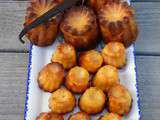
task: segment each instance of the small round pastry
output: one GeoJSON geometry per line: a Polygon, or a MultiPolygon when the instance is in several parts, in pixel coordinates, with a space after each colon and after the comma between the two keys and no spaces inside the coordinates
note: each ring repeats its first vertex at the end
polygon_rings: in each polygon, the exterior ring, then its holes
{"type": "Polygon", "coordinates": [[[51,61],[53,62],[57,62],[63,65],[65,69],[69,69],[76,65],[76,53],[75,49],[72,45],[64,43],[60,44],[57,46],[55,51],[52,56],[51,61]]]}
{"type": "MultiPolygon", "coordinates": [[[[57,15],[57,16],[52,18],[48,20],[42,24],[28,31],[26,35],[31,42],[32,44],[43,47],[43,46],[47,46],[52,44],[55,40],[57,35],[58,26],[60,21],[60,16],[62,15],[57,15]]],[[[62,0],[31,0],[31,4],[30,5],[27,9],[27,11],[26,13],[24,27],[28,25],[34,21],[36,19],[45,13],[52,8],[53,8],[62,3],[64,1],[62,0]]]]}
{"type": "Polygon", "coordinates": [[[103,116],[98,119],[100,120],[122,120],[122,117],[114,113],[108,113],[103,116]]]}
{"type": "Polygon", "coordinates": [[[91,120],[90,116],[87,114],[83,112],[78,112],[70,116],[68,120],[91,120]]]}
{"type": "Polygon", "coordinates": [[[126,65],[126,52],[125,48],[123,44],[119,42],[111,42],[106,45],[105,46],[102,51],[102,54],[104,61],[105,64],[111,65],[118,68],[121,68],[126,65]]]}
{"type": "Polygon", "coordinates": [[[113,2],[109,4],[107,4],[101,8],[98,14],[99,18],[100,27],[102,35],[104,39],[104,42],[107,43],[113,41],[121,42],[123,43],[125,47],[129,47],[131,44],[135,42],[138,34],[138,30],[136,21],[134,17],[134,12],[133,8],[126,3],[124,2],[113,2]]]}
{"type": "Polygon", "coordinates": [[[48,112],[42,112],[44,113],[40,113],[38,117],[37,116],[36,120],[64,120],[63,116],[59,114],[57,114],[50,112],[46,113],[48,112]]]}
{"type": "Polygon", "coordinates": [[[117,68],[114,67],[109,65],[105,65],[107,66],[104,66],[98,70],[98,71],[94,77],[92,83],[93,81],[93,86],[97,87],[98,88],[99,88],[105,92],[108,92],[109,88],[113,86],[114,85],[119,83],[119,77],[117,68]]]}
{"type": "Polygon", "coordinates": [[[54,62],[55,63],[50,63],[48,64],[43,68],[42,69],[39,73],[38,80],[38,84],[41,89],[47,92],[52,92],[59,88],[63,81],[65,76],[65,71],[62,65],[58,63],[54,62]]]}
{"type": "Polygon", "coordinates": [[[65,42],[72,44],[76,49],[82,49],[80,50],[94,48],[96,46],[97,42],[98,32],[98,28],[96,18],[96,16],[92,10],[93,9],[88,8],[84,6],[76,6],[78,7],[74,7],[68,10],[60,26],[60,28],[64,36],[65,42]]]}
{"type": "Polygon", "coordinates": [[[92,73],[95,73],[101,66],[103,62],[103,59],[101,55],[98,51],[92,50],[88,51],[87,51],[80,53],[79,63],[80,65],[81,66],[87,70],[92,73]]]}
{"type": "Polygon", "coordinates": [[[132,106],[132,97],[128,90],[123,86],[119,84],[114,86],[109,90],[108,95],[109,101],[108,105],[110,113],[111,112],[116,113],[120,115],[127,115],[129,113],[132,106]]]}
{"type": "Polygon", "coordinates": [[[52,94],[49,99],[49,108],[50,108],[52,112],[59,114],[64,114],[68,112],[71,112],[74,108],[76,101],[75,97],[74,96],[70,91],[65,88],[61,88],[59,89],[52,93],[52,94]]]}
{"type": "Polygon", "coordinates": [[[106,101],[106,97],[102,90],[98,88],[95,87],[91,87],[87,89],[80,98],[79,103],[79,105],[80,109],[88,114],[96,114],[100,112],[104,109],[105,101],[106,101]]]}
{"type": "Polygon", "coordinates": [[[67,88],[73,92],[77,93],[81,93],[83,92],[88,88],[89,84],[89,75],[88,71],[81,67],[75,66],[77,67],[75,67],[71,69],[70,70],[67,75],[65,84],[67,88]]]}

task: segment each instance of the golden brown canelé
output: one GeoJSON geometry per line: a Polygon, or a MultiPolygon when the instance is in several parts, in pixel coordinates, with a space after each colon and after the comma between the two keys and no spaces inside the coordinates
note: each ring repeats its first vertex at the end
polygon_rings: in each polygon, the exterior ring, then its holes
{"type": "Polygon", "coordinates": [[[87,113],[88,114],[96,114],[100,112],[104,109],[105,101],[106,101],[106,97],[102,90],[98,88],[94,87],[91,87],[87,89],[80,98],[79,102],[79,106],[81,110],[82,111],[87,113]]]}
{"type": "Polygon", "coordinates": [[[75,49],[72,45],[65,43],[61,43],[63,44],[60,44],[57,46],[55,51],[52,56],[51,61],[52,62],[57,62],[61,64],[62,64],[65,69],[69,69],[76,65],[76,53],[75,49]]]}
{"type": "Polygon", "coordinates": [[[107,4],[111,2],[117,2],[121,0],[88,0],[88,5],[94,9],[96,11],[97,11],[102,8],[105,4],[107,4]]]}
{"type": "Polygon", "coordinates": [[[138,31],[137,24],[134,17],[134,12],[133,8],[126,3],[124,2],[112,2],[114,3],[107,4],[101,8],[98,14],[99,18],[99,22],[102,35],[104,39],[104,42],[107,43],[113,41],[122,42],[125,46],[126,47],[130,46],[131,44],[135,42],[138,34],[138,31]]]}
{"type": "Polygon", "coordinates": [[[99,118],[99,120],[122,120],[122,117],[117,114],[113,113],[106,113],[105,115],[99,118]]]}
{"type": "MultiPolygon", "coordinates": [[[[31,30],[27,32],[27,34],[26,35],[31,42],[33,44],[39,46],[46,46],[50,45],[55,41],[57,34],[58,26],[60,19],[60,15],[57,15],[57,16],[50,19],[43,23],[44,24],[39,25],[31,30]]],[[[36,19],[45,13],[52,8],[64,2],[62,1],[64,0],[31,0],[30,6],[27,8],[27,12],[26,13],[24,27],[28,25],[34,21],[36,19]]]]}
{"type": "Polygon", "coordinates": [[[116,113],[120,115],[127,115],[129,113],[132,106],[132,97],[128,90],[123,86],[121,85],[116,85],[114,86],[109,90],[108,95],[109,101],[108,105],[110,113],[111,112],[116,113]]]}
{"type": "Polygon", "coordinates": [[[78,112],[70,116],[68,120],[91,120],[90,116],[87,114],[83,112],[78,112]]]}
{"type": "Polygon", "coordinates": [[[58,63],[57,63],[53,62],[55,63],[50,63],[48,64],[44,67],[42,69],[39,73],[38,78],[38,84],[41,89],[47,92],[52,92],[59,88],[63,81],[65,76],[65,71],[62,65],[58,63]]]}
{"type": "Polygon", "coordinates": [[[126,64],[126,52],[125,48],[123,44],[119,42],[109,42],[102,50],[102,54],[104,61],[105,64],[111,65],[115,67],[120,68],[124,67],[126,64]]]}
{"type": "Polygon", "coordinates": [[[70,9],[66,12],[63,21],[61,23],[60,28],[64,36],[65,42],[72,44],[76,49],[87,49],[94,48],[96,46],[98,34],[98,29],[97,25],[96,16],[92,10],[93,9],[88,8],[84,6],[78,6],[70,9]]]}
{"type": "Polygon", "coordinates": [[[42,112],[44,113],[40,113],[38,117],[37,116],[36,120],[64,120],[63,116],[61,115],[50,112],[46,113],[48,112],[42,112]]]}
{"type": "Polygon", "coordinates": [[[89,75],[88,71],[81,67],[75,66],[77,67],[75,67],[71,69],[70,70],[67,75],[66,77],[66,81],[65,84],[67,88],[73,92],[77,93],[81,93],[85,91],[89,85],[89,75]]]}
{"type": "Polygon", "coordinates": [[[98,51],[92,50],[88,51],[87,51],[80,53],[79,62],[80,66],[81,66],[87,70],[92,73],[95,73],[101,66],[103,62],[103,59],[101,55],[98,51]]]}
{"type": "Polygon", "coordinates": [[[49,99],[49,108],[50,108],[52,112],[59,114],[64,114],[72,111],[74,108],[76,101],[76,100],[74,96],[70,91],[65,88],[61,88],[59,89],[52,93],[52,94],[49,99]]]}
{"type": "Polygon", "coordinates": [[[98,71],[94,77],[92,82],[95,87],[99,88],[105,92],[109,92],[108,91],[110,88],[111,87],[114,85],[119,83],[119,77],[117,68],[114,67],[109,65],[106,65],[104,66],[98,70],[98,71]]]}

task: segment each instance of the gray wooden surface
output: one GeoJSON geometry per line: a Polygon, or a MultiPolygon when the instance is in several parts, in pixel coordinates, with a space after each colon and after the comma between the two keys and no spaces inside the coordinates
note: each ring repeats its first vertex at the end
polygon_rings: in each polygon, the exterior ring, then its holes
{"type": "Polygon", "coordinates": [[[0,56],[0,96],[0,120],[22,120],[23,118],[23,113],[25,97],[25,93],[26,89],[25,88],[25,84],[27,73],[27,59],[28,55],[25,53],[2,53],[1,51],[0,56]]]}
{"type": "MultiPolygon", "coordinates": [[[[24,14],[27,3],[26,1],[16,1],[8,0],[10,1],[0,0],[0,60],[0,116],[0,120],[22,120],[23,118],[24,106],[26,86],[27,70],[28,54],[28,44],[23,45],[18,42],[17,36],[22,27],[23,19],[24,14]]],[[[137,41],[136,46],[136,58],[138,74],[138,81],[140,93],[141,106],[141,110],[142,120],[160,120],[160,60],[160,0],[142,0],[148,2],[137,1],[139,2],[133,2],[132,4],[136,10],[136,15],[140,30],[140,34],[137,41]]]]}

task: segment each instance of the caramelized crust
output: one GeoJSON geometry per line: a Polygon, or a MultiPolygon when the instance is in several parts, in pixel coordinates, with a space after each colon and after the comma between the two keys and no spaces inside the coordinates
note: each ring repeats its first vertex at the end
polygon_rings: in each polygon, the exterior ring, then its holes
{"type": "Polygon", "coordinates": [[[36,119],[37,120],[64,120],[62,115],[57,114],[50,112],[47,113],[45,112],[41,113],[40,114],[36,119]]]}
{"type": "Polygon", "coordinates": [[[55,52],[53,53],[51,61],[53,62],[57,62],[61,64],[62,64],[65,69],[69,69],[76,65],[76,52],[73,46],[69,44],[63,43],[64,44],[59,44],[56,48],[55,52]]]}
{"type": "Polygon", "coordinates": [[[96,17],[93,11],[90,9],[86,7],[82,6],[78,7],[74,7],[69,10],[65,15],[64,19],[61,24],[60,27],[61,30],[64,36],[65,42],[72,44],[77,49],[87,49],[95,47],[96,43],[97,43],[98,29],[96,19],[96,17]]]}
{"type": "Polygon", "coordinates": [[[68,120],[91,120],[90,116],[87,114],[83,112],[78,112],[70,116],[68,120]]]}
{"type": "Polygon", "coordinates": [[[102,111],[104,107],[106,99],[106,97],[102,90],[98,88],[94,87],[91,87],[87,89],[81,97],[80,96],[79,105],[80,109],[88,114],[96,114],[102,111]]]}
{"type": "Polygon", "coordinates": [[[102,34],[105,43],[112,42],[110,41],[115,41],[122,42],[125,46],[126,47],[130,46],[131,44],[135,42],[136,38],[137,38],[138,32],[137,24],[134,17],[134,12],[133,8],[132,8],[126,3],[114,3],[107,4],[101,8],[101,9],[98,14],[99,16],[99,21],[102,34]]]}
{"type": "Polygon", "coordinates": [[[65,88],[61,88],[59,89],[52,93],[52,94],[49,99],[49,108],[50,108],[52,112],[60,114],[64,114],[68,112],[71,112],[74,108],[76,101],[75,97],[74,96],[70,91],[65,88]]]}
{"type": "Polygon", "coordinates": [[[88,5],[94,9],[96,11],[98,11],[100,9],[106,4],[113,2],[118,2],[120,0],[88,0],[88,5]]]}
{"type": "Polygon", "coordinates": [[[66,79],[66,83],[65,83],[67,88],[71,90],[73,92],[77,93],[81,93],[85,91],[89,85],[89,75],[88,71],[81,67],[77,67],[79,66],[72,68],[68,73],[66,79]]]}
{"type": "Polygon", "coordinates": [[[98,119],[100,120],[122,120],[122,117],[114,113],[108,113],[103,116],[98,119]]]}
{"type": "Polygon", "coordinates": [[[62,83],[65,76],[65,72],[63,66],[61,64],[57,63],[50,63],[46,65],[39,73],[38,80],[38,84],[41,89],[48,92],[52,92],[59,88],[62,83]]]}
{"type": "Polygon", "coordinates": [[[118,70],[114,67],[109,65],[105,65],[107,66],[104,66],[98,70],[98,71],[93,79],[93,86],[97,87],[104,91],[104,92],[108,92],[109,88],[113,86],[114,85],[119,83],[119,79],[118,70]]]}
{"type": "MultiPolygon", "coordinates": [[[[52,44],[56,38],[57,34],[58,25],[59,23],[60,15],[57,16],[50,19],[44,23],[36,27],[29,31],[28,32],[26,35],[31,42],[31,43],[36,45],[39,46],[47,46],[52,44]]],[[[30,5],[27,9],[27,13],[26,13],[24,26],[26,26],[33,22],[36,19],[45,13],[52,8],[62,3],[64,1],[62,0],[31,0],[31,4],[30,5]]]]}
{"type": "Polygon", "coordinates": [[[125,48],[123,44],[119,42],[111,42],[106,45],[105,46],[102,51],[102,54],[105,64],[108,64],[118,68],[123,68],[121,67],[125,66],[126,62],[126,52],[125,48]]]}
{"type": "Polygon", "coordinates": [[[81,66],[87,70],[92,73],[95,73],[101,66],[103,62],[103,59],[101,55],[98,51],[92,50],[88,51],[87,51],[80,53],[79,62],[80,66],[81,66]]]}
{"type": "Polygon", "coordinates": [[[120,115],[127,115],[129,112],[131,108],[132,104],[132,97],[128,90],[123,86],[121,85],[116,85],[114,86],[110,89],[108,94],[109,98],[109,104],[108,102],[109,107],[109,111],[115,113],[119,114],[120,115]]]}

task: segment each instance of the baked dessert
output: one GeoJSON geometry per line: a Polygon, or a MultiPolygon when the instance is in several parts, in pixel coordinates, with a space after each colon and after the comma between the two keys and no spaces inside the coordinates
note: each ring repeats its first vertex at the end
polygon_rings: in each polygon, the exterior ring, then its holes
{"type": "Polygon", "coordinates": [[[134,15],[134,11],[132,7],[131,9],[131,5],[130,7],[126,2],[112,2],[109,4],[107,4],[100,9],[98,13],[99,18],[99,22],[102,35],[104,39],[105,44],[106,43],[114,41],[121,42],[126,46],[124,47],[129,47],[131,44],[135,42],[138,34],[138,30],[136,21],[134,15]]]}
{"type": "Polygon", "coordinates": [[[101,66],[103,62],[103,59],[101,55],[98,51],[92,50],[88,51],[87,51],[80,53],[79,61],[79,65],[86,69],[87,70],[92,73],[95,73],[101,66]]]}
{"type": "Polygon", "coordinates": [[[57,114],[50,112],[42,112],[44,113],[40,113],[38,117],[37,116],[36,120],[64,120],[63,116],[59,114],[57,114]]]}
{"type": "Polygon", "coordinates": [[[116,113],[120,115],[126,115],[130,112],[132,105],[132,97],[129,91],[123,86],[119,84],[114,86],[109,90],[108,95],[109,101],[108,105],[110,113],[111,112],[116,113]]]}
{"type": "Polygon", "coordinates": [[[74,96],[70,91],[65,88],[61,88],[59,89],[52,93],[52,94],[49,99],[49,108],[50,108],[52,112],[59,114],[64,114],[70,112],[74,109],[76,101],[75,97],[74,96]]]}
{"type": "Polygon", "coordinates": [[[57,63],[53,62],[55,63],[50,63],[48,64],[44,67],[42,69],[39,73],[38,78],[38,84],[41,89],[47,92],[52,92],[59,88],[63,81],[65,76],[65,72],[63,66],[61,64],[57,63]]]}
{"type": "Polygon", "coordinates": [[[94,9],[96,11],[97,11],[103,6],[108,2],[106,1],[110,1],[108,0],[88,0],[88,5],[94,9]]]}
{"type": "Polygon", "coordinates": [[[72,45],[65,43],[61,43],[63,44],[60,44],[57,46],[55,51],[52,56],[51,61],[52,62],[57,62],[61,64],[62,64],[65,69],[69,69],[75,66],[76,64],[76,53],[75,49],[72,45]]]}
{"type": "Polygon", "coordinates": [[[118,2],[121,0],[88,0],[87,2],[89,6],[95,10],[97,12],[105,5],[110,3],[113,2],[118,2]]]}
{"type": "Polygon", "coordinates": [[[105,64],[111,65],[115,67],[120,68],[124,67],[126,64],[126,52],[125,48],[123,44],[119,42],[109,42],[102,50],[102,54],[104,61],[105,64]]]}
{"type": "Polygon", "coordinates": [[[87,114],[83,112],[78,112],[70,116],[68,120],[91,120],[90,116],[87,114]]]}
{"type": "Polygon", "coordinates": [[[67,75],[66,77],[66,81],[65,84],[67,88],[73,92],[77,93],[81,93],[85,91],[89,85],[89,75],[88,71],[81,67],[75,66],[77,67],[75,67],[71,69],[70,70],[67,75]]]}
{"type": "MultiPolygon", "coordinates": [[[[42,24],[34,28],[27,32],[26,37],[30,40],[32,44],[43,47],[43,46],[47,46],[52,44],[55,40],[57,35],[58,27],[60,20],[61,16],[60,14],[55,17],[53,17],[48,20],[42,24]]],[[[45,13],[52,8],[53,8],[62,3],[64,1],[62,0],[31,0],[29,7],[28,6],[27,11],[26,13],[24,27],[28,25],[34,21],[36,19],[45,13]]]]}
{"type": "Polygon", "coordinates": [[[102,90],[98,88],[94,87],[91,87],[87,89],[80,98],[79,102],[79,106],[81,110],[82,111],[87,113],[88,114],[95,114],[101,112],[104,108],[105,103],[106,99],[106,97],[102,90]]]}
{"type": "Polygon", "coordinates": [[[119,83],[119,77],[117,68],[114,67],[109,65],[106,65],[104,66],[98,70],[98,71],[94,77],[92,83],[93,83],[93,87],[94,86],[101,89],[102,90],[107,93],[111,86],[112,87],[114,85],[119,83]]]}
{"type": "Polygon", "coordinates": [[[66,12],[63,21],[61,23],[60,28],[64,36],[65,42],[72,44],[76,49],[81,49],[81,50],[93,48],[96,46],[98,34],[98,29],[97,25],[96,16],[92,10],[93,9],[88,8],[84,6],[78,6],[70,9],[66,12]]]}
{"type": "Polygon", "coordinates": [[[99,120],[122,120],[122,117],[117,114],[113,113],[106,113],[105,115],[99,118],[99,120]]]}

